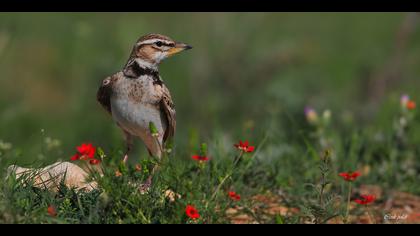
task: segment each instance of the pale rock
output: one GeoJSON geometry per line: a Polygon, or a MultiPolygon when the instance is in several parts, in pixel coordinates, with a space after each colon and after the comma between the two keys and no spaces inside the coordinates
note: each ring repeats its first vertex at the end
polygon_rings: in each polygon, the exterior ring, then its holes
{"type": "Polygon", "coordinates": [[[43,189],[47,189],[56,192],[62,181],[68,188],[73,188],[79,191],[84,191],[89,192],[95,189],[97,189],[98,185],[95,181],[87,182],[86,181],[89,176],[89,174],[81,168],[73,163],[67,162],[57,162],[44,168],[37,169],[31,168],[24,168],[14,165],[8,167],[7,174],[8,177],[13,174],[23,183],[28,182],[33,182],[34,186],[43,189]]]}

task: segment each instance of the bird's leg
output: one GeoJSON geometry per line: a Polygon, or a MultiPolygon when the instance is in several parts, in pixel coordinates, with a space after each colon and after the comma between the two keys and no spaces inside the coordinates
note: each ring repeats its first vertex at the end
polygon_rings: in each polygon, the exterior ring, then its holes
{"type": "Polygon", "coordinates": [[[163,151],[162,144],[163,143],[161,139],[158,138],[160,137],[155,137],[156,145],[157,147],[154,148],[154,152],[149,149],[149,154],[152,156],[157,158],[158,162],[153,167],[153,168],[145,182],[140,185],[139,190],[141,194],[143,194],[147,192],[150,188],[152,184],[152,181],[153,177],[160,167],[160,162],[162,158],[163,151]]]}
{"type": "Polygon", "coordinates": [[[125,154],[123,158],[123,163],[126,164],[128,160],[128,155],[130,151],[132,148],[133,142],[133,138],[131,134],[124,130],[124,133],[126,145],[126,150],[125,154]]]}

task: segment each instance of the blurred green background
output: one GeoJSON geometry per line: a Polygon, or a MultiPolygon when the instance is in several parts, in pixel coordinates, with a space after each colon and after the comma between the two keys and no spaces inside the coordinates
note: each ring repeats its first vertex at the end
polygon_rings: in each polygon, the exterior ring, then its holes
{"type": "MultiPolygon", "coordinates": [[[[176,146],[187,154],[199,143],[216,137],[221,142],[234,142],[241,138],[259,141],[269,132],[273,146],[294,137],[297,131],[287,120],[303,121],[303,108],[308,104],[318,109],[330,109],[337,124],[336,129],[345,133],[347,126],[389,126],[393,117],[400,95],[405,92],[416,98],[420,86],[420,31],[417,24],[417,15],[413,13],[0,13],[0,140],[11,143],[21,157],[17,162],[26,164],[40,160],[49,161],[69,158],[74,152],[74,147],[85,141],[89,141],[108,150],[123,148],[122,134],[111,119],[96,102],[96,91],[102,79],[121,69],[125,63],[135,41],[146,33],[160,33],[192,45],[194,49],[163,62],[160,68],[161,74],[171,91],[177,110],[177,123],[176,146]],[[59,151],[43,155],[46,142],[54,147],[55,139],[61,142],[59,151]]],[[[136,153],[146,154],[143,147],[137,144],[136,153]]]]}

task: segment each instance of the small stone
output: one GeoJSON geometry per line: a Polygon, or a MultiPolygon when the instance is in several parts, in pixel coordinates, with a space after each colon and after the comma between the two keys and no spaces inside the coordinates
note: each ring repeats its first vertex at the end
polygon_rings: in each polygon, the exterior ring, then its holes
{"type": "Polygon", "coordinates": [[[58,191],[59,186],[62,182],[69,188],[74,188],[78,191],[85,191],[89,192],[95,189],[97,189],[98,185],[95,181],[89,182],[86,181],[89,176],[90,175],[78,166],[72,163],[68,162],[57,162],[44,168],[38,169],[28,168],[24,168],[14,165],[8,167],[7,172],[7,177],[14,175],[24,183],[31,180],[33,181],[35,187],[43,189],[47,189],[54,192],[58,191]]]}

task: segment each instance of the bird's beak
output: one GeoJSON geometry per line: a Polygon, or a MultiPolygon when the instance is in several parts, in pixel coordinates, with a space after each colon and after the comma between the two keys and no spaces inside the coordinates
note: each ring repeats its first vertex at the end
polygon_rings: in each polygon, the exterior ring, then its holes
{"type": "Polygon", "coordinates": [[[178,53],[182,51],[192,49],[192,46],[188,45],[184,43],[176,43],[175,47],[172,48],[168,50],[168,54],[167,52],[168,57],[178,53]]]}

